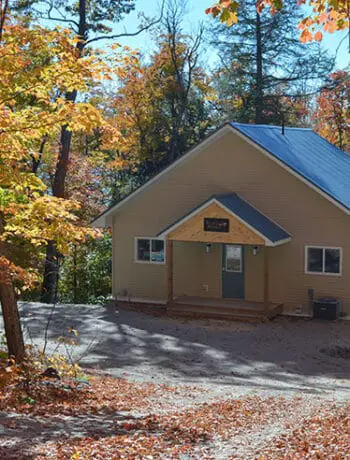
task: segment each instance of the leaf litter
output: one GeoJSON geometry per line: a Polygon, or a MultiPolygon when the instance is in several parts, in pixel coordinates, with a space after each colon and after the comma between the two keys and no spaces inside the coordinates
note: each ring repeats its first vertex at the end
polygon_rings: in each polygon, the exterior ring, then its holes
{"type": "Polygon", "coordinates": [[[23,390],[11,385],[0,395],[0,410],[11,417],[0,421],[0,425],[8,436],[3,436],[0,442],[0,458],[13,459],[126,459],[183,459],[187,458],[210,459],[220,458],[289,459],[347,459],[350,451],[350,405],[321,401],[314,403],[311,409],[306,397],[285,398],[272,396],[263,398],[255,395],[220,400],[203,403],[200,396],[203,390],[196,387],[184,386],[173,387],[144,383],[136,383],[106,375],[90,375],[88,384],[60,383],[34,386],[31,390],[31,402],[24,398],[23,390]],[[273,425],[277,426],[276,437],[266,437],[266,443],[260,441],[258,450],[252,453],[252,446],[244,451],[238,448],[238,440],[243,439],[248,445],[255,433],[267,431],[273,425]],[[37,434],[25,436],[18,442],[14,442],[9,433],[15,434],[28,427],[29,422],[38,423],[37,434]],[[178,402],[182,399],[189,400],[192,395],[192,401],[186,409],[178,402]],[[56,427],[63,423],[67,424],[61,433],[56,427]],[[45,424],[48,428],[45,433],[39,431],[45,424]]]}

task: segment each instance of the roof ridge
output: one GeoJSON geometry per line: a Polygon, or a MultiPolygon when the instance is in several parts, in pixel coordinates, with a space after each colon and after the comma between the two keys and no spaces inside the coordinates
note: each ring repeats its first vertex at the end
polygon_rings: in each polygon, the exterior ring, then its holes
{"type": "MultiPolygon", "coordinates": [[[[280,125],[275,125],[259,124],[243,123],[231,121],[232,122],[228,122],[233,126],[237,125],[242,126],[246,126],[252,128],[261,128],[276,129],[280,129],[283,127],[280,125]]],[[[310,127],[303,127],[285,126],[285,129],[291,130],[298,130],[309,131],[316,132],[310,127]]]]}
{"type": "Polygon", "coordinates": [[[217,198],[221,197],[230,196],[234,195],[239,196],[236,192],[224,192],[226,193],[221,193],[213,194],[212,196],[213,198],[217,198]]]}

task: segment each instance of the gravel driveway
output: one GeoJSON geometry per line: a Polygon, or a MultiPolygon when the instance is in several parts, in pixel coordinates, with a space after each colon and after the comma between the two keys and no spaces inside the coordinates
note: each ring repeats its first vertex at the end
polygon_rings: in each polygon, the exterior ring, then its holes
{"type": "MultiPolygon", "coordinates": [[[[212,320],[194,320],[170,318],[156,313],[119,309],[115,306],[57,305],[54,310],[49,306],[37,303],[21,303],[20,308],[27,342],[43,347],[47,336],[47,351],[54,351],[58,345],[60,354],[68,351],[56,339],[65,335],[70,327],[79,330],[78,346],[67,348],[82,365],[96,368],[127,379],[142,382],[165,383],[177,391],[163,391],[151,404],[153,413],[165,414],[223,400],[234,399],[256,393],[259,397],[282,396],[286,398],[272,398],[273,402],[287,401],[287,409],[272,411],[264,423],[239,431],[226,439],[216,436],[207,445],[208,458],[223,460],[235,457],[240,460],[255,459],[280,436],[294,435],[294,430],[303,425],[303,420],[315,415],[324,407],[331,407],[334,401],[341,403],[349,399],[350,375],[350,321],[325,322],[313,320],[280,318],[265,324],[251,324],[212,320]]],[[[145,415],[137,410],[127,414],[117,413],[90,415],[75,417],[49,415],[44,417],[13,413],[0,413],[0,457],[10,459],[36,459],[35,449],[43,449],[46,454],[56,442],[77,437],[106,436],[115,433],[120,417],[141,417],[145,415]]],[[[190,458],[203,458],[202,452],[190,458]]],[[[53,452],[50,458],[57,458],[53,452]]]]}
{"type": "Polygon", "coordinates": [[[179,319],[123,309],[119,309],[115,306],[73,305],[57,305],[53,313],[51,306],[35,303],[21,303],[20,307],[27,342],[32,342],[42,347],[44,343],[45,329],[48,319],[52,315],[47,334],[49,352],[57,347],[57,337],[64,335],[70,327],[77,329],[79,345],[71,350],[82,365],[105,370],[116,376],[124,376],[131,380],[178,385],[196,385],[206,389],[213,396],[237,396],[257,391],[262,396],[275,395],[292,396],[301,393],[329,399],[347,399],[350,393],[350,321],[325,322],[320,320],[293,319],[282,317],[265,324],[252,324],[212,320],[197,320],[179,319]]]}

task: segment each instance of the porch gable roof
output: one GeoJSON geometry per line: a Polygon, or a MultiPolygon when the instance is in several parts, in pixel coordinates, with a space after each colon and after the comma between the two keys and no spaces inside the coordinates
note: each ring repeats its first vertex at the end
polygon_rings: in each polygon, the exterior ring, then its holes
{"type": "Polygon", "coordinates": [[[276,246],[288,242],[292,236],[281,227],[235,193],[230,193],[221,195],[213,195],[207,200],[161,231],[157,236],[160,238],[164,238],[177,228],[213,203],[217,204],[227,212],[232,215],[264,240],[267,246],[276,246]]]}

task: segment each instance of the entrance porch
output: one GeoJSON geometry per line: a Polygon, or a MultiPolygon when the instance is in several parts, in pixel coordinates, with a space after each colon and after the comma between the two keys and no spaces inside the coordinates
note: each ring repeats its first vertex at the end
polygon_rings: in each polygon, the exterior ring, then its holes
{"type": "Polygon", "coordinates": [[[281,311],[282,303],[271,302],[269,273],[270,269],[269,254],[270,248],[286,243],[290,240],[290,235],[279,226],[235,194],[213,196],[156,236],[166,239],[166,250],[168,305],[168,310],[184,314],[227,317],[248,320],[274,317],[281,311]],[[197,289],[200,285],[202,290],[197,289]]]}

